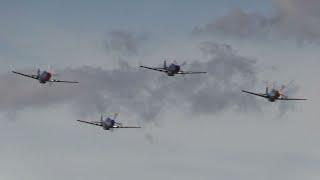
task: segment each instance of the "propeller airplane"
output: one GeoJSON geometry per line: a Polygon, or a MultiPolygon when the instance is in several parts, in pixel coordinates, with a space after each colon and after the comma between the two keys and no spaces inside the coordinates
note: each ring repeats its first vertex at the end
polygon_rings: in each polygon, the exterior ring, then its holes
{"type": "Polygon", "coordinates": [[[85,123],[93,125],[102,127],[105,130],[112,130],[116,128],[142,128],[139,126],[124,126],[122,123],[116,122],[116,119],[118,115],[118,113],[115,113],[113,117],[113,118],[108,117],[104,119],[103,115],[101,115],[100,121],[89,121],[77,120],[78,122],[85,123]]]}
{"type": "Polygon", "coordinates": [[[290,98],[284,94],[283,90],[285,89],[285,86],[282,86],[282,87],[278,89],[274,87],[269,92],[268,84],[265,91],[265,93],[256,93],[243,90],[242,91],[242,92],[257,96],[262,97],[268,99],[268,101],[273,102],[275,102],[277,100],[282,100],[286,101],[293,100],[306,100],[308,99],[296,98],[290,98]]]}
{"type": "Polygon", "coordinates": [[[48,82],[51,83],[59,82],[62,83],[78,83],[80,82],[72,81],[65,81],[54,79],[52,79],[52,76],[55,75],[53,72],[49,71],[41,71],[39,68],[36,75],[32,74],[26,74],[15,71],[12,71],[12,73],[13,73],[30,78],[37,80],[42,84],[44,84],[48,82]]]}
{"type": "Polygon", "coordinates": [[[163,66],[164,67],[153,67],[141,66],[139,67],[147,69],[161,72],[165,73],[169,76],[174,76],[176,74],[186,75],[187,74],[202,74],[207,72],[200,72],[188,71],[184,71],[180,68],[185,65],[186,65],[186,62],[185,62],[181,64],[180,65],[175,62],[171,63],[168,67],[165,59],[163,66]]]}

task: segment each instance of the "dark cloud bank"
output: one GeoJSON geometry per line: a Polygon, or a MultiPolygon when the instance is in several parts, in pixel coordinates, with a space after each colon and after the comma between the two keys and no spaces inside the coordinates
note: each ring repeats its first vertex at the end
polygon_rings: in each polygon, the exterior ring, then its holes
{"type": "Polygon", "coordinates": [[[313,43],[320,43],[320,15],[319,11],[320,7],[320,1],[316,0],[278,0],[273,2],[276,9],[275,14],[267,16],[259,13],[249,13],[239,9],[234,9],[225,15],[214,20],[214,21],[203,26],[197,27],[193,30],[193,34],[198,35],[215,35],[233,38],[248,39],[273,40],[283,39],[284,40],[293,39],[300,43],[312,42],[313,43]]]}
{"type": "Polygon", "coordinates": [[[207,60],[206,62],[195,61],[185,67],[194,70],[203,70],[208,72],[208,74],[182,77],[180,76],[170,78],[160,73],[139,69],[138,67],[129,65],[126,61],[119,61],[119,67],[113,70],[105,70],[101,68],[87,66],[76,69],[64,69],[57,73],[61,75],[59,78],[75,80],[79,80],[81,84],[75,85],[69,85],[55,84],[51,87],[43,86],[32,80],[17,76],[13,74],[4,74],[0,76],[0,84],[6,85],[1,87],[0,94],[0,110],[3,112],[14,112],[25,108],[42,107],[58,104],[71,104],[74,110],[82,115],[105,112],[111,109],[118,109],[137,114],[144,120],[152,120],[162,111],[168,110],[171,108],[177,108],[183,112],[208,114],[218,114],[224,111],[233,109],[243,111],[250,111],[260,109],[256,101],[251,99],[246,96],[242,96],[240,90],[244,88],[252,88],[256,81],[256,70],[255,60],[236,54],[229,45],[219,44],[209,42],[205,42],[200,45],[200,48],[207,60]]]}

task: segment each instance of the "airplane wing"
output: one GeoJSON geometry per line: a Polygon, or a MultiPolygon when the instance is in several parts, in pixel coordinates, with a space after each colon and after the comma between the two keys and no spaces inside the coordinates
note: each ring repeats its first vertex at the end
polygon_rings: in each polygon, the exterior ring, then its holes
{"type": "Polygon", "coordinates": [[[85,123],[98,126],[102,126],[101,123],[97,122],[90,122],[81,120],[77,120],[78,122],[85,123]]]}
{"type": "Polygon", "coordinates": [[[142,128],[139,126],[115,126],[112,128],[142,128]]]}
{"type": "Polygon", "coordinates": [[[78,83],[80,82],[72,81],[65,81],[53,79],[52,79],[48,82],[55,82],[68,83],[78,83]]]}
{"type": "Polygon", "coordinates": [[[307,99],[293,98],[280,98],[277,100],[307,100],[307,99]]]}
{"type": "Polygon", "coordinates": [[[144,68],[146,69],[158,71],[163,72],[167,72],[167,70],[163,68],[157,68],[142,66],[139,67],[144,68]]]}
{"type": "Polygon", "coordinates": [[[203,74],[208,72],[200,72],[186,71],[180,71],[176,74],[183,74],[181,75],[186,74],[203,74]]]}
{"type": "Polygon", "coordinates": [[[265,94],[255,93],[247,91],[242,90],[242,92],[243,92],[257,96],[264,97],[264,98],[268,98],[269,97],[265,94]]]}
{"type": "Polygon", "coordinates": [[[21,73],[20,72],[12,71],[12,73],[13,73],[23,76],[35,79],[38,79],[37,75],[32,75],[21,73]]]}

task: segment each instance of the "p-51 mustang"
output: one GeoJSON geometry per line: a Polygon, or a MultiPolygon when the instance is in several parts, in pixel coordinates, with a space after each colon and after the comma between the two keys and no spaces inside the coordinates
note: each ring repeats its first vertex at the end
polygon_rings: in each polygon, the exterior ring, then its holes
{"type": "Polygon", "coordinates": [[[32,74],[26,74],[14,71],[11,72],[13,73],[30,78],[37,80],[42,84],[44,84],[48,82],[53,83],[53,82],[70,83],[78,83],[80,82],[72,81],[64,81],[60,80],[52,79],[53,73],[48,71],[41,71],[39,68],[36,75],[32,74]]]}
{"type": "Polygon", "coordinates": [[[90,121],[76,120],[80,122],[89,124],[102,127],[105,130],[111,130],[117,128],[142,128],[139,126],[123,126],[123,124],[115,121],[118,115],[119,114],[115,113],[113,118],[108,117],[104,119],[102,115],[101,116],[100,121],[90,121]]]}
{"type": "Polygon", "coordinates": [[[174,76],[175,74],[179,74],[183,75],[188,74],[198,74],[207,73],[205,72],[201,72],[185,71],[181,70],[181,67],[187,63],[180,64],[182,65],[177,65],[177,63],[171,63],[168,67],[165,60],[163,66],[164,67],[153,67],[139,66],[142,68],[147,68],[145,69],[153,70],[166,73],[169,76],[174,76]]]}
{"type": "Polygon", "coordinates": [[[259,96],[267,99],[271,102],[275,102],[277,100],[283,100],[287,101],[292,100],[308,100],[306,99],[294,98],[290,98],[285,95],[284,96],[283,89],[286,87],[284,86],[283,86],[279,89],[272,88],[272,89],[270,92],[267,86],[266,88],[266,92],[264,94],[262,93],[256,93],[243,90],[241,91],[243,92],[257,96],[259,96]]]}

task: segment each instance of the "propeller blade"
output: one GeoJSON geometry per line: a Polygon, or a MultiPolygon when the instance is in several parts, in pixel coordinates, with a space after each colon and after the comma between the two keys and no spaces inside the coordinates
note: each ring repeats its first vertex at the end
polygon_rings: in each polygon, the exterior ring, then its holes
{"type": "Polygon", "coordinates": [[[282,92],[283,88],[282,88],[279,90],[278,91],[281,97],[286,98],[288,98],[288,95],[287,97],[283,91],[282,92]]]}
{"type": "Polygon", "coordinates": [[[118,116],[118,113],[114,113],[113,121],[114,119],[115,121],[118,116]]]}
{"type": "Polygon", "coordinates": [[[262,82],[266,83],[265,84],[266,88],[270,88],[270,82],[267,80],[262,82]]]}
{"type": "Polygon", "coordinates": [[[276,83],[274,82],[272,82],[272,88],[275,89],[276,87],[276,83]]]}
{"type": "Polygon", "coordinates": [[[123,126],[123,124],[118,122],[114,123],[118,126],[123,126]]]}
{"type": "Polygon", "coordinates": [[[175,60],[174,59],[173,64],[177,65],[177,61],[175,60]]]}
{"type": "Polygon", "coordinates": [[[51,65],[48,65],[48,69],[47,72],[48,72],[53,76],[60,76],[56,73],[55,72],[51,65]]]}
{"type": "Polygon", "coordinates": [[[185,66],[187,63],[185,60],[180,66],[185,66]]]}
{"type": "Polygon", "coordinates": [[[279,94],[282,96],[280,97],[287,98],[289,97],[283,94],[279,94]]]}
{"type": "Polygon", "coordinates": [[[53,70],[51,66],[49,64],[48,67],[47,71],[52,74],[53,74],[53,70]]]}

